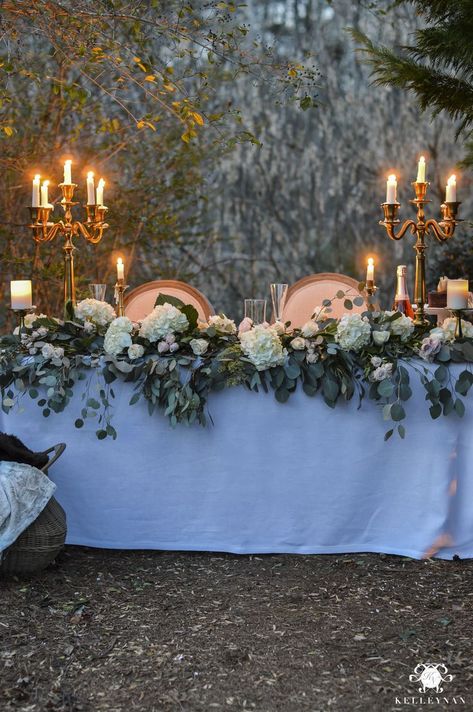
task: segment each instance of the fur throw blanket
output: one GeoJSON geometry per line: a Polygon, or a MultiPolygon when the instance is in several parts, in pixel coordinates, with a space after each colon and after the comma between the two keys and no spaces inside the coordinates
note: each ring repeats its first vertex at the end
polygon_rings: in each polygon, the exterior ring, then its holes
{"type": "Polygon", "coordinates": [[[15,462],[27,464],[40,469],[48,462],[48,456],[41,452],[34,452],[27,447],[24,443],[15,436],[6,434],[0,432],[0,462],[3,461],[15,462]]]}

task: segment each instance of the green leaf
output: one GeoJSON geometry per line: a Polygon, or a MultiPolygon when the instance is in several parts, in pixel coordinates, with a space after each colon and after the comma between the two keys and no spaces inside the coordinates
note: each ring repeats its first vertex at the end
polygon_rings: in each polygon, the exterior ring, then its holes
{"type": "Polygon", "coordinates": [[[391,419],[396,422],[401,420],[405,418],[405,412],[403,406],[399,403],[395,403],[392,405],[391,412],[391,419]]]}
{"type": "Polygon", "coordinates": [[[286,374],[289,379],[296,379],[300,374],[300,368],[297,364],[293,363],[289,363],[284,366],[284,370],[286,374]]]}
{"type": "Polygon", "coordinates": [[[187,318],[189,323],[189,327],[192,331],[197,327],[198,319],[198,312],[193,306],[189,304],[182,307],[181,311],[187,318]]]}
{"type": "Polygon", "coordinates": [[[100,405],[98,401],[93,398],[89,398],[87,401],[87,406],[90,408],[97,410],[100,408],[100,405]]]}
{"type": "Polygon", "coordinates": [[[99,440],[102,440],[106,438],[107,437],[107,433],[106,430],[101,429],[96,431],[96,435],[99,440]]]}
{"type": "Polygon", "coordinates": [[[394,391],[394,386],[392,382],[386,379],[378,383],[377,390],[378,394],[382,397],[390,397],[394,391]]]}
{"type": "Polygon", "coordinates": [[[384,436],[384,441],[386,441],[390,439],[390,438],[393,434],[394,431],[395,430],[391,429],[387,431],[384,436]]]}
{"type": "Polygon", "coordinates": [[[400,424],[399,426],[398,424],[398,432],[401,438],[404,439],[405,437],[405,430],[404,426],[400,424]]]}
{"type": "Polygon", "coordinates": [[[363,297],[359,296],[358,296],[353,299],[353,304],[360,307],[364,305],[364,301],[363,297]]]}
{"type": "Polygon", "coordinates": [[[339,299],[343,299],[345,295],[345,292],[342,290],[338,290],[336,294],[336,298],[339,299]]]}
{"type": "Polygon", "coordinates": [[[164,293],[160,293],[157,298],[155,302],[154,306],[162,305],[166,303],[170,304],[180,309],[185,306],[184,302],[179,299],[178,298],[164,293]]]}
{"type": "Polygon", "coordinates": [[[462,400],[458,398],[455,401],[454,407],[456,412],[459,417],[463,417],[465,413],[465,406],[462,400]]]}
{"type": "Polygon", "coordinates": [[[133,405],[137,403],[140,398],[140,393],[135,393],[132,397],[129,402],[129,405],[133,405]]]}
{"type": "Polygon", "coordinates": [[[79,429],[83,427],[84,425],[84,421],[81,419],[79,418],[75,420],[75,427],[79,429]]]}
{"type": "Polygon", "coordinates": [[[440,382],[440,383],[444,383],[448,378],[448,371],[446,367],[442,365],[436,369],[434,376],[435,375],[436,380],[440,382]]]}
{"type": "Polygon", "coordinates": [[[438,418],[442,413],[442,409],[441,405],[437,403],[437,404],[431,406],[429,410],[430,412],[431,417],[434,419],[438,418]]]}
{"type": "Polygon", "coordinates": [[[446,362],[450,360],[451,357],[450,352],[450,348],[445,345],[443,345],[439,353],[437,354],[436,359],[442,362],[446,362]]]}
{"type": "Polygon", "coordinates": [[[353,305],[352,300],[348,299],[345,299],[344,302],[344,308],[348,310],[352,310],[353,309],[353,305]]]}
{"type": "Polygon", "coordinates": [[[290,394],[288,390],[284,388],[280,388],[275,391],[275,396],[278,402],[283,403],[285,403],[289,398],[290,394]]]}

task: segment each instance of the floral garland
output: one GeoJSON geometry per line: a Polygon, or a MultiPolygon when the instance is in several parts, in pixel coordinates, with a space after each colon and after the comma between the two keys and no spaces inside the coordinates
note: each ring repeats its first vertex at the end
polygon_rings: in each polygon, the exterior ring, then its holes
{"type": "Polygon", "coordinates": [[[82,300],[75,309],[75,320],[63,322],[40,314],[27,315],[24,332],[0,337],[0,382],[3,411],[7,413],[27,394],[38,403],[44,416],[63,411],[70,401],[77,382],[83,382],[82,409],[74,424],[80,429],[87,418],[96,418],[98,423],[96,434],[99,439],[118,436],[112,424],[113,382],[119,379],[135,383],[131,406],[144,397],[150,414],[160,408],[173,424],[207,423],[209,393],[226,387],[244,385],[253,391],[273,389],[278,402],[285,403],[300,384],[308,396],[321,395],[329,407],[335,407],[337,402],[358,396],[360,402],[367,397],[381,404],[383,419],[392,423],[384,437],[388,440],[395,431],[404,439],[405,402],[413,395],[409,383],[412,370],[418,375],[425,390],[432,418],[453,413],[461,417],[465,411],[464,399],[473,383],[473,324],[463,321],[463,339],[455,340],[455,319],[448,319],[438,328],[416,328],[411,319],[397,312],[377,312],[370,309],[362,314],[348,312],[364,301],[360,297],[350,300],[343,291],[335,296],[343,300],[347,313],[340,319],[330,318],[332,300],[327,299],[302,328],[291,330],[289,324],[257,325],[246,319],[238,326],[224,315],[211,316],[207,323],[199,323],[195,308],[167,295],[160,295],[153,311],[139,324],[125,317],[117,317],[109,304],[90,299],[82,300]],[[448,366],[452,363],[465,362],[465,367],[454,383],[448,366]],[[435,371],[419,364],[419,360],[437,364],[435,371]],[[405,367],[414,359],[418,359],[413,370],[405,367]]]}

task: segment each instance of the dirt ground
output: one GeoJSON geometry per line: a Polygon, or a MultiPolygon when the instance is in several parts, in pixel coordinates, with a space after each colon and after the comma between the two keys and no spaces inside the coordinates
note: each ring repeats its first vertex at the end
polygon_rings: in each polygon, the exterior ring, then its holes
{"type": "Polygon", "coordinates": [[[218,554],[124,552],[68,547],[55,565],[34,579],[0,581],[0,712],[86,712],[255,710],[259,712],[400,710],[451,708],[473,711],[473,562],[428,560],[419,562],[399,557],[372,555],[319,556],[238,556],[218,554]],[[444,663],[454,680],[443,683],[443,693],[427,692],[420,703],[419,683],[408,681],[418,663],[444,663]],[[429,694],[441,702],[428,702],[429,694]]]}

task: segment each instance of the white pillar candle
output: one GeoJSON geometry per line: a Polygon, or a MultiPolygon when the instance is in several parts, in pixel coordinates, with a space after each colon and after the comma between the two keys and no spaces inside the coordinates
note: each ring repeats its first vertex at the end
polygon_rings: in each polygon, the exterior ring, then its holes
{"type": "Polygon", "coordinates": [[[94,172],[87,172],[87,205],[95,205],[95,195],[94,176],[94,172]]]}
{"type": "Polygon", "coordinates": [[[49,182],[50,181],[46,180],[42,182],[41,191],[41,207],[45,208],[49,207],[48,190],[49,182]]]}
{"type": "Polygon", "coordinates": [[[447,286],[447,308],[454,309],[466,309],[468,305],[468,300],[469,282],[465,279],[448,279],[447,286]]]}
{"type": "Polygon", "coordinates": [[[96,191],[96,203],[99,207],[104,205],[104,189],[105,181],[101,178],[98,183],[98,185],[96,191]]]}
{"type": "Polygon", "coordinates": [[[372,282],[374,282],[374,262],[373,258],[369,258],[368,261],[367,265],[366,280],[367,283],[372,282]]]}
{"type": "Polygon", "coordinates": [[[38,173],[34,178],[32,184],[32,207],[40,207],[40,176],[38,173]]]}
{"type": "Polygon", "coordinates": [[[70,159],[65,161],[64,166],[64,171],[63,184],[68,185],[72,185],[71,168],[72,161],[70,159]]]}
{"type": "Polygon", "coordinates": [[[11,309],[21,309],[23,310],[32,308],[32,285],[31,280],[15,280],[10,282],[11,300],[11,309]]]}
{"type": "Polygon", "coordinates": [[[393,204],[397,202],[397,184],[396,175],[392,174],[388,176],[387,184],[386,199],[386,203],[393,204]]]}
{"type": "Polygon", "coordinates": [[[446,195],[445,202],[457,202],[456,185],[456,177],[453,173],[449,178],[447,183],[446,190],[446,195]]]}
{"type": "Polygon", "coordinates": [[[124,264],[122,258],[118,258],[117,263],[117,277],[118,281],[123,281],[124,279],[124,264]]]}
{"type": "Polygon", "coordinates": [[[421,182],[426,182],[426,164],[424,156],[420,156],[418,163],[418,170],[417,175],[416,182],[420,183],[421,182]]]}

